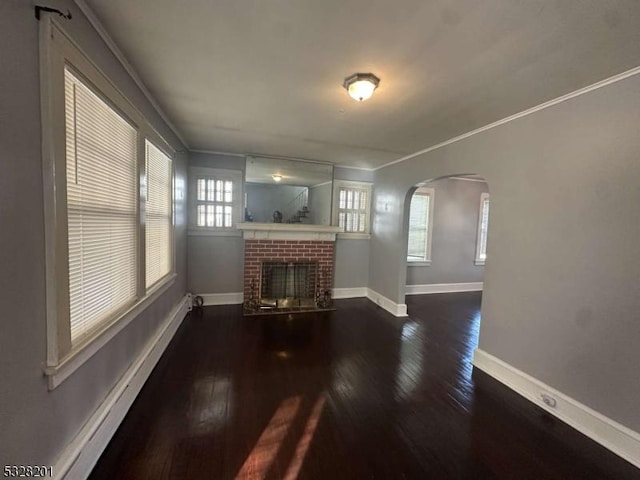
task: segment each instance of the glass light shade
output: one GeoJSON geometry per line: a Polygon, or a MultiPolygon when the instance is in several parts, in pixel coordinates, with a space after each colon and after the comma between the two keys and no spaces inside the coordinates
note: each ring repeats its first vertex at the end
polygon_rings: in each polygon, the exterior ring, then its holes
{"type": "Polygon", "coordinates": [[[357,101],[363,101],[369,99],[378,85],[380,80],[375,75],[368,73],[357,73],[346,79],[344,85],[351,97],[357,101]]]}
{"type": "Polygon", "coordinates": [[[349,87],[348,92],[351,97],[358,101],[363,101],[370,98],[372,96],[375,89],[376,88],[374,84],[368,80],[362,80],[352,83],[349,87]]]}
{"type": "Polygon", "coordinates": [[[282,175],[276,174],[275,174],[271,176],[275,182],[280,182],[282,179],[283,178],[282,175]]]}

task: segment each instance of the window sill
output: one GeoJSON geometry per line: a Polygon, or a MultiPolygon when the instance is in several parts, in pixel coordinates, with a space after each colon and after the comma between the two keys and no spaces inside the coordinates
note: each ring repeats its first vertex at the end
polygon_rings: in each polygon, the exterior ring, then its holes
{"type": "Polygon", "coordinates": [[[174,284],[177,274],[173,273],[169,275],[148,291],[146,295],[124,313],[86,339],[69,353],[58,365],[45,367],[44,373],[48,378],[48,386],[49,390],[55,389],[121,331],[174,284]]]}
{"type": "Polygon", "coordinates": [[[203,236],[236,237],[242,237],[242,232],[234,228],[235,229],[219,230],[188,230],[188,236],[203,236]]]}
{"type": "Polygon", "coordinates": [[[372,236],[368,233],[345,232],[342,232],[337,234],[337,239],[342,240],[369,240],[372,236]]]}
{"type": "Polygon", "coordinates": [[[486,261],[484,260],[475,260],[474,263],[477,266],[484,266],[486,261]]]}
{"type": "Polygon", "coordinates": [[[431,261],[412,261],[408,260],[407,262],[407,266],[410,267],[420,267],[431,266],[431,261]]]}

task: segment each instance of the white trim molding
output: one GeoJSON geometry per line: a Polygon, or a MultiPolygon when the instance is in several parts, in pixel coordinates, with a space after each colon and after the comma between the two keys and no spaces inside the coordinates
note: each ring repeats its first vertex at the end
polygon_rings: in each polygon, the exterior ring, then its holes
{"type": "Polygon", "coordinates": [[[464,181],[480,183],[487,183],[486,180],[480,178],[468,177],[450,176],[452,177],[446,177],[446,179],[453,180],[464,181]]]}
{"type": "Polygon", "coordinates": [[[270,223],[246,222],[236,224],[237,229],[242,231],[245,239],[297,240],[302,241],[306,240],[317,241],[335,241],[337,233],[341,231],[339,227],[323,225],[304,224],[270,223]]]}
{"type": "Polygon", "coordinates": [[[135,319],[148,307],[151,305],[174,284],[177,274],[172,274],[159,284],[144,298],[137,303],[115,321],[107,325],[90,337],[59,364],[45,367],[44,373],[48,378],[48,387],[50,391],[56,388],[87,361],[114,337],[135,319]]]}
{"type": "Polygon", "coordinates": [[[408,268],[415,267],[426,267],[431,266],[432,263],[431,260],[427,261],[415,261],[407,260],[407,266],[408,268]]]}
{"type": "Polygon", "coordinates": [[[231,152],[217,151],[202,149],[190,149],[189,152],[191,153],[195,153],[215,155],[224,156],[239,157],[246,158],[246,154],[242,153],[235,153],[231,152]]]}
{"type": "Polygon", "coordinates": [[[334,166],[339,168],[355,170],[366,171],[371,172],[375,171],[375,168],[371,167],[361,167],[348,165],[342,164],[335,164],[334,166]]]}
{"type": "Polygon", "coordinates": [[[367,233],[345,232],[339,232],[337,235],[337,239],[340,240],[370,240],[371,238],[371,234],[367,233]]]}
{"type": "Polygon", "coordinates": [[[350,287],[348,288],[334,288],[332,294],[334,299],[341,299],[356,298],[367,297],[367,293],[368,287],[350,287]]]}
{"type": "Polygon", "coordinates": [[[410,295],[444,293],[483,291],[483,282],[470,282],[468,283],[459,283],[437,284],[406,285],[406,294],[410,295]]]}
{"type": "Polygon", "coordinates": [[[87,478],[113,435],[117,429],[172,338],[188,312],[191,310],[192,298],[190,294],[186,294],[165,318],[155,334],[148,342],[104,400],[64,451],[54,465],[55,478],[61,480],[65,479],[72,480],[87,478]]]}
{"type": "Polygon", "coordinates": [[[372,169],[375,171],[406,161],[421,155],[441,148],[485,131],[513,121],[580,96],[603,87],[616,83],[630,77],[640,74],[640,65],[585,87],[561,96],[492,123],[426,148],[374,168],[372,169]]]}
{"type": "Polygon", "coordinates": [[[407,304],[399,304],[394,302],[388,298],[377,292],[367,287],[367,298],[393,315],[397,317],[407,317],[407,304]]]}
{"type": "Polygon", "coordinates": [[[473,362],[474,366],[485,372],[535,404],[640,469],[640,434],[622,425],[536,379],[488,353],[479,349],[475,349],[473,362]],[[551,406],[544,402],[544,398],[551,399],[551,404],[555,400],[555,405],[551,406]]]}
{"type": "Polygon", "coordinates": [[[244,300],[244,296],[243,292],[234,292],[230,293],[204,293],[194,294],[194,297],[199,296],[203,298],[203,306],[231,305],[242,304],[244,300]]]}

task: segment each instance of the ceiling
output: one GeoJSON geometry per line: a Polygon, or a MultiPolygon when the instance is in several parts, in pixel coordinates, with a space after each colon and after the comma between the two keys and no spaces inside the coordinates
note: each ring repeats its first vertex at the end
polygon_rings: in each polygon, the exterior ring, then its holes
{"type": "Polygon", "coordinates": [[[374,168],[631,68],[640,65],[640,0],[369,0],[159,0],[86,0],[192,150],[206,150],[312,159],[350,166],[374,168]],[[359,104],[351,99],[341,85],[344,78],[355,72],[373,72],[382,80],[371,100],[359,104]]]}

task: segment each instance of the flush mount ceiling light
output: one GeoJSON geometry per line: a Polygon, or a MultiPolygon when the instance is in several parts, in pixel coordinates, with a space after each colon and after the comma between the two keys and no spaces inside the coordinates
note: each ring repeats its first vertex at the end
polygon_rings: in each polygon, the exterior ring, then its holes
{"type": "Polygon", "coordinates": [[[272,177],[275,182],[280,182],[282,180],[283,176],[278,174],[273,174],[272,177]]]}
{"type": "Polygon", "coordinates": [[[371,73],[356,73],[346,78],[343,85],[351,97],[357,101],[363,101],[368,99],[373,95],[374,91],[380,83],[380,79],[371,73]]]}

